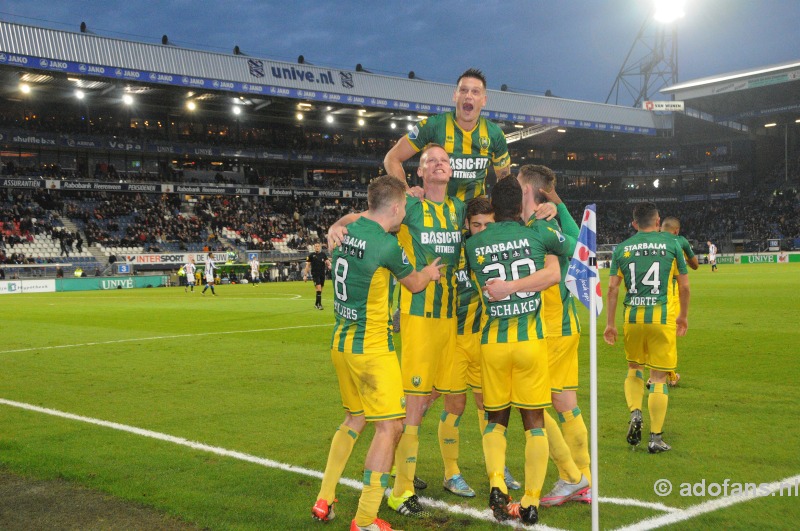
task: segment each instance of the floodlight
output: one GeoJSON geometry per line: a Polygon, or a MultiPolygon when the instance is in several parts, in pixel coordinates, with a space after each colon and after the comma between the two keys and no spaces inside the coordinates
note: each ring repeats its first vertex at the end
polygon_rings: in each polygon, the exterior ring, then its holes
{"type": "Polygon", "coordinates": [[[186,105],[187,109],[191,111],[197,110],[196,109],[197,107],[195,102],[193,101],[188,101],[186,105]]]}
{"type": "Polygon", "coordinates": [[[75,93],[75,97],[79,100],[83,100],[85,96],[85,93],[81,90],[76,90],[75,93]]]}
{"type": "Polygon", "coordinates": [[[328,115],[327,117],[326,115],[326,122],[329,123],[333,123],[334,121],[334,119],[332,115],[328,115]]]}
{"type": "Polygon", "coordinates": [[[305,116],[301,113],[299,111],[296,115],[296,117],[298,121],[302,121],[304,117],[305,116]]]}
{"type": "Polygon", "coordinates": [[[685,7],[685,0],[654,0],[655,7],[655,11],[653,16],[656,21],[667,24],[671,23],[678,19],[683,18],[685,15],[684,5],[685,7]]]}
{"type": "Polygon", "coordinates": [[[19,87],[20,91],[25,94],[29,94],[31,91],[30,85],[29,85],[26,83],[22,83],[19,87]]]}
{"type": "Polygon", "coordinates": [[[397,126],[396,125],[393,121],[391,124],[390,122],[390,128],[392,129],[396,129],[397,126]]]}
{"type": "Polygon", "coordinates": [[[134,100],[133,101],[133,97],[129,94],[124,94],[122,98],[123,103],[127,105],[132,105],[134,100]]]}
{"type": "Polygon", "coordinates": [[[233,114],[237,115],[237,116],[241,114],[242,110],[241,111],[241,107],[237,106],[233,106],[232,110],[233,114]]]}
{"type": "Polygon", "coordinates": [[[359,119],[358,121],[358,125],[360,126],[364,126],[365,124],[365,120],[363,119],[359,119]]]}

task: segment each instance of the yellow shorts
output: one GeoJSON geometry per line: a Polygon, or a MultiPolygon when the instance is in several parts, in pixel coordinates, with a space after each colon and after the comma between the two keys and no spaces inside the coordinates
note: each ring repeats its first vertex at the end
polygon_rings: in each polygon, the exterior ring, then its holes
{"type": "Polygon", "coordinates": [[[564,336],[550,337],[546,338],[548,353],[549,370],[551,385],[551,392],[560,393],[565,390],[576,390],[578,387],[578,348],[580,337],[578,334],[570,336],[564,336]]]}
{"type": "Polygon", "coordinates": [[[401,418],[405,418],[405,397],[403,391],[399,364],[395,351],[375,354],[360,354],[344,353],[332,348],[331,357],[337,375],[343,406],[351,415],[364,415],[367,421],[376,421],[401,418]]]}
{"type": "Polygon", "coordinates": [[[402,384],[405,393],[411,395],[430,395],[434,388],[442,394],[450,394],[457,330],[457,320],[453,318],[428,318],[400,313],[402,347],[401,358],[402,384]]]}
{"type": "Polygon", "coordinates": [[[451,386],[451,393],[458,394],[466,392],[467,386],[477,393],[481,393],[481,368],[480,364],[481,338],[481,334],[466,333],[462,335],[457,335],[451,386]]]}
{"type": "Polygon", "coordinates": [[[483,344],[481,358],[483,399],[485,411],[498,411],[513,406],[523,409],[539,409],[551,406],[551,394],[546,340],[534,339],[528,341],[509,343],[483,344]]]}
{"type": "Polygon", "coordinates": [[[677,349],[676,326],[672,325],[633,323],[625,323],[623,328],[624,332],[624,341],[626,361],[645,366],[653,370],[666,371],[674,371],[677,367],[677,349]]]}

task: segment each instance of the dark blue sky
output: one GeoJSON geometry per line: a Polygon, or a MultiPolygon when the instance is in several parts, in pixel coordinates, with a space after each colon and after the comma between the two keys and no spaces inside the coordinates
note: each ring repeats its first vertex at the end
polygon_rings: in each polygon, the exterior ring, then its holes
{"type": "MultiPolygon", "coordinates": [[[[0,6],[0,20],[78,32],[81,20],[99,35],[160,44],[162,34],[168,34],[171,44],[229,54],[236,44],[248,55],[294,62],[301,53],[312,64],[352,70],[358,62],[376,73],[404,76],[411,70],[424,80],[452,83],[464,69],[473,66],[485,71],[491,89],[498,89],[502,83],[520,92],[542,93],[548,89],[560,97],[601,102],[606,98],[648,12],[652,0],[497,0],[380,1],[354,0],[293,2],[289,1],[122,1],[5,0],[0,6]]],[[[800,59],[800,0],[688,0],[686,17],[678,23],[679,81],[800,59]]]]}

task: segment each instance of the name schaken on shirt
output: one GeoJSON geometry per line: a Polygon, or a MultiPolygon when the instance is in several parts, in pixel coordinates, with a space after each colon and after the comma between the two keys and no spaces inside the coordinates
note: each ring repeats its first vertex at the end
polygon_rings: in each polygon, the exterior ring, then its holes
{"type": "Polygon", "coordinates": [[[420,243],[424,245],[434,245],[434,252],[437,254],[451,254],[456,252],[458,245],[460,247],[462,235],[460,231],[423,231],[420,235],[420,243]]]}

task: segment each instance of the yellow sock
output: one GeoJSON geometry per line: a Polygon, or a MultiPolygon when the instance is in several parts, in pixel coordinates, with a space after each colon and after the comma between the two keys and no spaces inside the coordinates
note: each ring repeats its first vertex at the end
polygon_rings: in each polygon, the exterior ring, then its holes
{"type": "Polygon", "coordinates": [[[504,478],[505,459],[506,455],[506,427],[499,424],[489,423],[485,430],[482,439],[483,448],[486,466],[490,484],[490,488],[495,487],[501,488],[502,492],[508,493],[504,478]]]}
{"type": "Polygon", "coordinates": [[[545,428],[548,434],[549,454],[558,468],[560,478],[570,483],[576,483],[580,481],[581,473],[573,460],[571,452],[556,422],[546,409],[544,412],[545,428]]]}
{"type": "Polygon", "coordinates": [[[521,500],[522,507],[527,507],[533,505],[538,508],[540,500],[541,492],[547,470],[548,450],[548,437],[546,429],[539,428],[526,431],[525,462],[525,493],[521,500]]]}
{"type": "Polygon", "coordinates": [[[419,443],[418,426],[405,425],[395,453],[396,476],[393,491],[393,496],[401,496],[407,491],[414,493],[413,479],[415,474],[419,443]]]}
{"type": "Polygon", "coordinates": [[[444,465],[445,478],[448,479],[461,472],[458,465],[460,439],[459,438],[459,430],[460,416],[448,413],[443,410],[438,427],[438,436],[440,449],[444,465]]]}
{"type": "Polygon", "coordinates": [[[627,376],[624,383],[625,396],[630,413],[631,412],[637,409],[641,410],[644,396],[644,383],[642,371],[629,368],[627,376]]]}
{"type": "Polygon", "coordinates": [[[488,424],[488,414],[482,409],[478,409],[477,411],[479,423],[480,431],[481,436],[485,431],[486,427],[488,424]]]}
{"type": "Polygon", "coordinates": [[[333,502],[335,498],[335,490],[351,454],[353,448],[358,438],[359,434],[350,428],[345,424],[341,424],[332,439],[328,458],[322,481],[321,488],[317,499],[324,499],[329,503],[333,502]]]}
{"type": "Polygon", "coordinates": [[[648,406],[650,417],[650,431],[653,433],[662,433],[668,405],[668,388],[667,384],[652,384],[653,389],[648,398],[648,406]]]}
{"type": "Polygon", "coordinates": [[[357,511],[355,518],[356,525],[363,527],[369,526],[376,519],[384,493],[388,485],[390,476],[386,473],[376,472],[365,469],[363,479],[363,489],[359,501],[357,511]]]}
{"type": "MultiPolygon", "coordinates": [[[[573,460],[580,471],[587,479],[591,485],[591,469],[589,448],[588,441],[588,434],[580,408],[576,407],[570,411],[559,413],[559,419],[561,423],[561,430],[566,443],[570,450],[573,460]]],[[[548,438],[552,438],[552,432],[548,430],[548,438]]]]}

